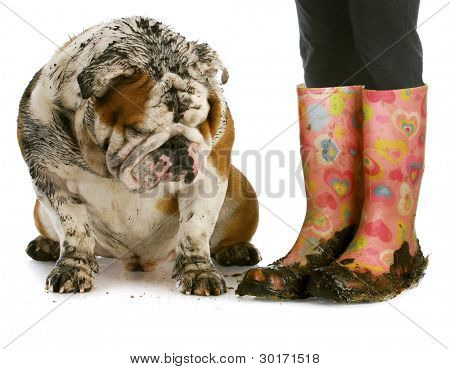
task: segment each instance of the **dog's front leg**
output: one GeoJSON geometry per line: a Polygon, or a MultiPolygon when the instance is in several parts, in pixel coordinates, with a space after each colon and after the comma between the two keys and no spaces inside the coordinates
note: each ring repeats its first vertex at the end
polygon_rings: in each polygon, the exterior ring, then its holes
{"type": "Polygon", "coordinates": [[[93,274],[98,272],[98,265],[94,253],[95,241],[91,234],[90,228],[87,221],[88,217],[87,211],[85,205],[78,199],[70,194],[63,191],[57,191],[49,197],[41,199],[51,210],[60,239],[60,256],[55,267],[48,276],[46,282],[46,289],[55,292],[80,292],[89,291],[93,286],[93,274]]]}
{"type": "Polygon", "coordinates": [[[178,242],[176,250],[177,255],[173,275],[177,282],[177,287],[182,293],[200,295],[219,295],[226,291],[226,285],[223,277],[217,270],[213,264],[210,255],[210,239],[215,227],[219,212],[223,203],[227,187],[227,182],[220,179],[209,179],[206,186],[204,182],[190,187],[189,191],[179,195],[180,223],[178,235],[178,242]]]}

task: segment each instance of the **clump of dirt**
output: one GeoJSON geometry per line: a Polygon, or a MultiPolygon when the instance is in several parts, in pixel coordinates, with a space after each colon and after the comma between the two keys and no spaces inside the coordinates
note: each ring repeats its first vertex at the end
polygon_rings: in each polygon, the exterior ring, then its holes
{"type": "Polygon", "coordinates": [[[394,297],[403,291],[417,284],[423,276],[428,263],[428,258],[424,257],[420,248],[414,256],[410,255],[408,242],[404,242],[400,248],[394,252],[394,261],[390,268],[389,272],[379,276],[375,276],[369,272],[364,272],[347,268],[344,264],[335,262],[326,267],[320,268],[314,272],[310,278],[307,288],[309,294],[316,297],[319,297],[343,303],[365,302],[372,302],[383,301],[394,297]]]}

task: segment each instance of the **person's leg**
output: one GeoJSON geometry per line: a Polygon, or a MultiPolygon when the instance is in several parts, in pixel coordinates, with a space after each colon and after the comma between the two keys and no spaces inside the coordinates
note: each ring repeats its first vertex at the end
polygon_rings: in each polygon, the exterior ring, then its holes
{"type": "Polygon", "coordinates": [[[422,80],[422,57],[420,41],[414,29],[417,19],[419,0],[349,0],[349,7],[354,30],[356,45],[373,78],[374,84],[366,86],[362,93],[364,117],[363,128],[364,180],[364,205],[357,233],[345,252],[334,263],[314,271],[311,276],[307,288],[309,294],[342,302],[356,302],[381,301],[392,297],[417,283],[423,275],[427,262],[422,253],[416,237],[414,223],[424,165],[426,126],[426,103],[427,89],[422,80]]]}
{"type": "Polygon", "coordinates": [[[391,298],[417,283],[423,275],[427,262],[422,253],[416,236],[414,224],[424,164],[426,125],[426,104],[427,86],[421,86],[416,88],[385,91],[363,90],[363,103],[366,107],[363,126],[364,156],[364,205],[360,223],[357,233],[345,252],[334,262],[328,266],[315,270],[309,280],[307,291],[313,296],[331,299],[340,302],[363,302],[380,301],[391,298]]]}
{"type": "Polygon", "coordinates": [[[310,88],[321,87],[332,87],[344,85],[358,85],[370,82],[371,77],[367,70],[363,69],[363,64],[355,48],[352,28],[349,15],[347,0],[296,0],[297,11],[300,29],[300,51],[303,62],[304,74],[306,86],[310,88]]]}
{"type": "Polygon", "coordinates": [[[328,264],[341,254],[351,240],[357,227],[361,206],[357,181],[360,176],[361,156],[359,148],[361,144],[361,86],[343,87],[337,86],[359,84],[365,80],[364,76],[355,74],[361,67],[361,63],[355,51],[346,0],[296,0],[301,32],[300,43],[307,87],[298,87],[301,153],[308,202],[305,219],[298,238],[287,255],[266,268],[256,267],[246,273],[236,292],[240,295],[286,298],[305,298],[304,292],[309,274],[312,269],[328,264]]]}
{"type": "Polygon", "coordinates": [[[296,241],[287,255],[265,268],[257,267],[250,270],[246,273],[236,292],[239,295],[284,298],[303,298],[308,297],[304,293],[308,277],[313,269],[330,264],[345,250],[353,237],[360,219],[361,205],[360,187],[361,153],[360,147],[361,137],[361,86],[327,88],[298,88],[301,152],[307,199],[307,209],[303,225],[296,241]]]}
{"type": "Polygon", "coordinates": [[[416,30],[419,6],[420,0],[348,0],[348,9],[351,22],[356,49],[372,78],[364,81],[365,89],[387,90],[418,87],[423,85],[422,76],[422,46],[416,30]]]}

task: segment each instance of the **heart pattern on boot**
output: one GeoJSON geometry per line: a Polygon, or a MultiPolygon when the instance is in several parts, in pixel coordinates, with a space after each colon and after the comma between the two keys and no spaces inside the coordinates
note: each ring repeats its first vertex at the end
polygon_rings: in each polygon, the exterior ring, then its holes
{"type": "Polygon", "coordinates": [[[411,138],[416,134],[419,129],[420,125],[420,115],[416,112],[408,113],[400,108],[392,114],[392,120],[394,124],[406,137],[411,138]]]}
{"type": "Polygon", "coordinates": [[[405,216],[409,215],[413,206],[413,201],[412,192],[408,184],[403,182],[400,188],[400,198],[397,207],[400,214],[400,215],[405,216]]]}
{"type": "Polygon", "coordinates": [[[390,104],[394,102],[396,98],[395,92],[388,90],[385,91],[367,91],[366,94],[368,101],[375,103],[381,101],[385,103],[390,104]]]}
{"type": "Polygon", "coordinates": [[[365,230],[366,234],[372,237],[376,237],[383,241],[384,242],[389,242],[392,238],[392,234],[388,227],[386,225],[382,220],[374,220],[376,221],[368,222],[365,226],[365,230]]]}
{"type": "Polygon", "coordinates": [[[368,176],[373,177],[381,177],[383,173],[382,174],[382,169],[381,167],[376,161],[366,154],[363,159],[364,171],[368,176]]]}
{"type": "Polygon", "coordinates": [[[406,156],[407,152],[407,146],[405,142],[401,140],[395,140],[377,139],[374,145],[376,150],[379,155],[393,163],[396,164],[402,160],[406,156]]]}
{"type": "Polygon", "coordinates": [[[393,204],[394,204],[394,196],[392,190],[385,184],[378,184],[374,186],[373,186],[371,190],[371,200],[378,202],[381,202],[389,206],[393,204]]]}
{"type": "Polygon", "coordinates": [[[353,184],[354,182],[352,173],[349,171],[342,172],[338,170],[333,168],[328,168],[324,173],[324,179],[325,181],[341,199],[343,199],[351,194],[353,190],[353,184]]]}
{"type": "Polygon", "coordinates": [[[324,208],[328,208],[334,210],[338,209],[337,208],[337,203],[333,196],[328,192],[326,192],[317,196],[316,202],[319,207],[324,208]]]}
{"type": "Polygon", "coordinates": [[[304,228],[313,230],[317,234],[323,236],[328,235],[328,234],[332,228],[331,220],[323,213],[316,209],[310,209],[312,210],[306,213],[304,224],[304,228]]]}
{"type": "Polygon", "coordinates": [[[389,173],[389,177],[391,180],[398,181],[402,182],[404,177],[402,172],[401,169],[395,169],[389,173]]]}
{"type": "Polygon", "coordinates": [[[413,185],[415,185],[420,177],[421,173],[423,169],[423,160],[421,160],[412,155],[407,158],[406,163],[407,172],[410,180],[413,185]]]}

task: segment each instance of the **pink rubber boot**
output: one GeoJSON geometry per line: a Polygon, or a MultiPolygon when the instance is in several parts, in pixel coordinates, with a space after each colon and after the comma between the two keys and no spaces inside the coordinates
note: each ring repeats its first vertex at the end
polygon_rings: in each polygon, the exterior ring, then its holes
{"type": "Polygon", "coordinates": [[[363,107],[364,117],[363,126],[364,156],[364,205],[360,224],[357,233],[347,249],[335,262],[314,272],[311,277],[308,286],[308,292],[314,296],[327,298],[340,302],[356,302],[379,301],[390,298],[417,283],[423,275],[427,262],[422,253],[415,233],[414,222],[424,164],[426,121],[426,105],[427,85],[419,88],[390,91],[377,91],[363,90],[363,107]]]}
{"type": "Polygon", "coordinates": [[[353,237],[360,219],[361,205],[361,195],[358,190],[361,186],[362,175],[361,130],[361,86],[329,88],[298,88],[301,152],[307,199],[307,211],[301,231],[293,247],[286,256],[265,268],[258,267],[250,270],[246,273],[236,292],[237,294],[276,298],[304,298],[307,279],[312,269],[327,265],[337,258],[346,248],[353,237]]]}

